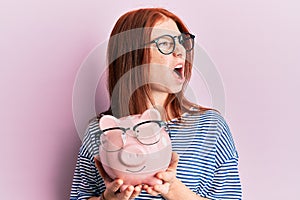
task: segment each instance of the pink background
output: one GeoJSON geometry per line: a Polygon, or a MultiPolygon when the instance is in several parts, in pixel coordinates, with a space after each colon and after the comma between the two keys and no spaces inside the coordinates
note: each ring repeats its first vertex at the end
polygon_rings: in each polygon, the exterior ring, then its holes
{"type": "Polygon", "coordinates": [[[297,1],[261,0],[242,1],[236,0],[158,1],[126,0],[128,1],[72,0],[61,1],[55,0],[29,1],[3,0],[0,6],[0,89],[1,93],[0,114],[1,131],[0,150],[1,159],[0,170],[0,199],[34,199],[53,200],[68,199],[71,183],[79,146],[81,142],[76,130],[72,109],[72,94],[76,75],[83,61],[96,45],[106,40],[117,18],[126,11],[145,6],[162,6],[174,12],[184,20],[213,60],[222,78],[226,96],[226,110],[225,117],[231,128],[240,157],[240,171],[243,188],[244,199],[295,199],[300,187],[299,181],[300,177],[299,143],[300,137],[299,125],[300,97],[299,93],[300,53],[300,5],[297,1]]]}

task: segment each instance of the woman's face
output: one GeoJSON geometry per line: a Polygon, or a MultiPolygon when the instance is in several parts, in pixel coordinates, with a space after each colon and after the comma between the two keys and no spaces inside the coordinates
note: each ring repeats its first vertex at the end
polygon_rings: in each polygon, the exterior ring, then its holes
{"type": "MultiPolygon", "coordinates": [[[[149,80],[151,87],[152,92],[156,95],[163,95],[165,96],[170,93],[177,93],[181,91],[185,80],[184,73],[184,67],[186,56],[186,52],[183,46],[178,42],[178,38],[175,38],[175,47],[174,51],[170,54],[166,55],[160,52],[155,43],[151,44],[150,53],[150,69],[149,80]]],[[[164,35],[179,36],[181,33],[178,28],[175,22],[172,19],[168,18],[164,20],[157,22],[152,31],[151,36],[151,41],[156,39],[164,35]]],[[[165,44],[163,43],[167,41],[162,39],[159,43],[163,49],[165,44]]]]}

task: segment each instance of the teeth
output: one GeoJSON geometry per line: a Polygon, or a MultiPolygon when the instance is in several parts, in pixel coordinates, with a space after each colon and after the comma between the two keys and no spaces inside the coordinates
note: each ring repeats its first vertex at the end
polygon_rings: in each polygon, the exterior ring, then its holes
{"type": "Polygon", "coordinates": [[[177,65],[175,68],[175,69],[179,69],[183,67],[182,65],[177,65]]]}
{"type": "Polygon", "coordinates": [[[181,79],[182,77],[182,73],[181,75],[182,70],[181,70],[183,67],[184,66],[180,64],[180,65],[175,66],[174,71],[181,79]]]}

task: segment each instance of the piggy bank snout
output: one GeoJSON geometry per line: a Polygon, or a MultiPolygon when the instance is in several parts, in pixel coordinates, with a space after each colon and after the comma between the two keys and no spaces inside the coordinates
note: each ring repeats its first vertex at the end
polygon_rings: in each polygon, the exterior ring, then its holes
{"type": "Polygon", "coordinates": [[[122,149],[119,153],[119,158],[122,163],[127,166],[131,167],[135,167],[140,166],[144,164],[146,160],[146,153],[144,149],[140,146],[134,145],[129,145],[122,149]]]}

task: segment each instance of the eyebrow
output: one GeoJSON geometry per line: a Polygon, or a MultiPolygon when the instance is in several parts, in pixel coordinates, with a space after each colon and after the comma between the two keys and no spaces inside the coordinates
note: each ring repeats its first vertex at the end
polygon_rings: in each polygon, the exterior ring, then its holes
{"type": "Polygon", "coordinates": [[[183,33],[176,34],[175,36],[175,34],[165,33],[163,34],[162,34],[158,36],[153,38],[154,39],[151,38],[150,40],[152,41],[157,39],[163,36],[169,35],[173,37],[178,36],[179,36],[183,33]]]}
{"type": "Polygon", "coordinates": [[[172,35],[177,35],[183,33],[179,31],[180,32],[164,29],[157,29],[155,32],[155,28],[154,30],[152,30],[151,36],[153,33],[157,33],[153,35],[163,35],[167,34],[172,35]]]}

